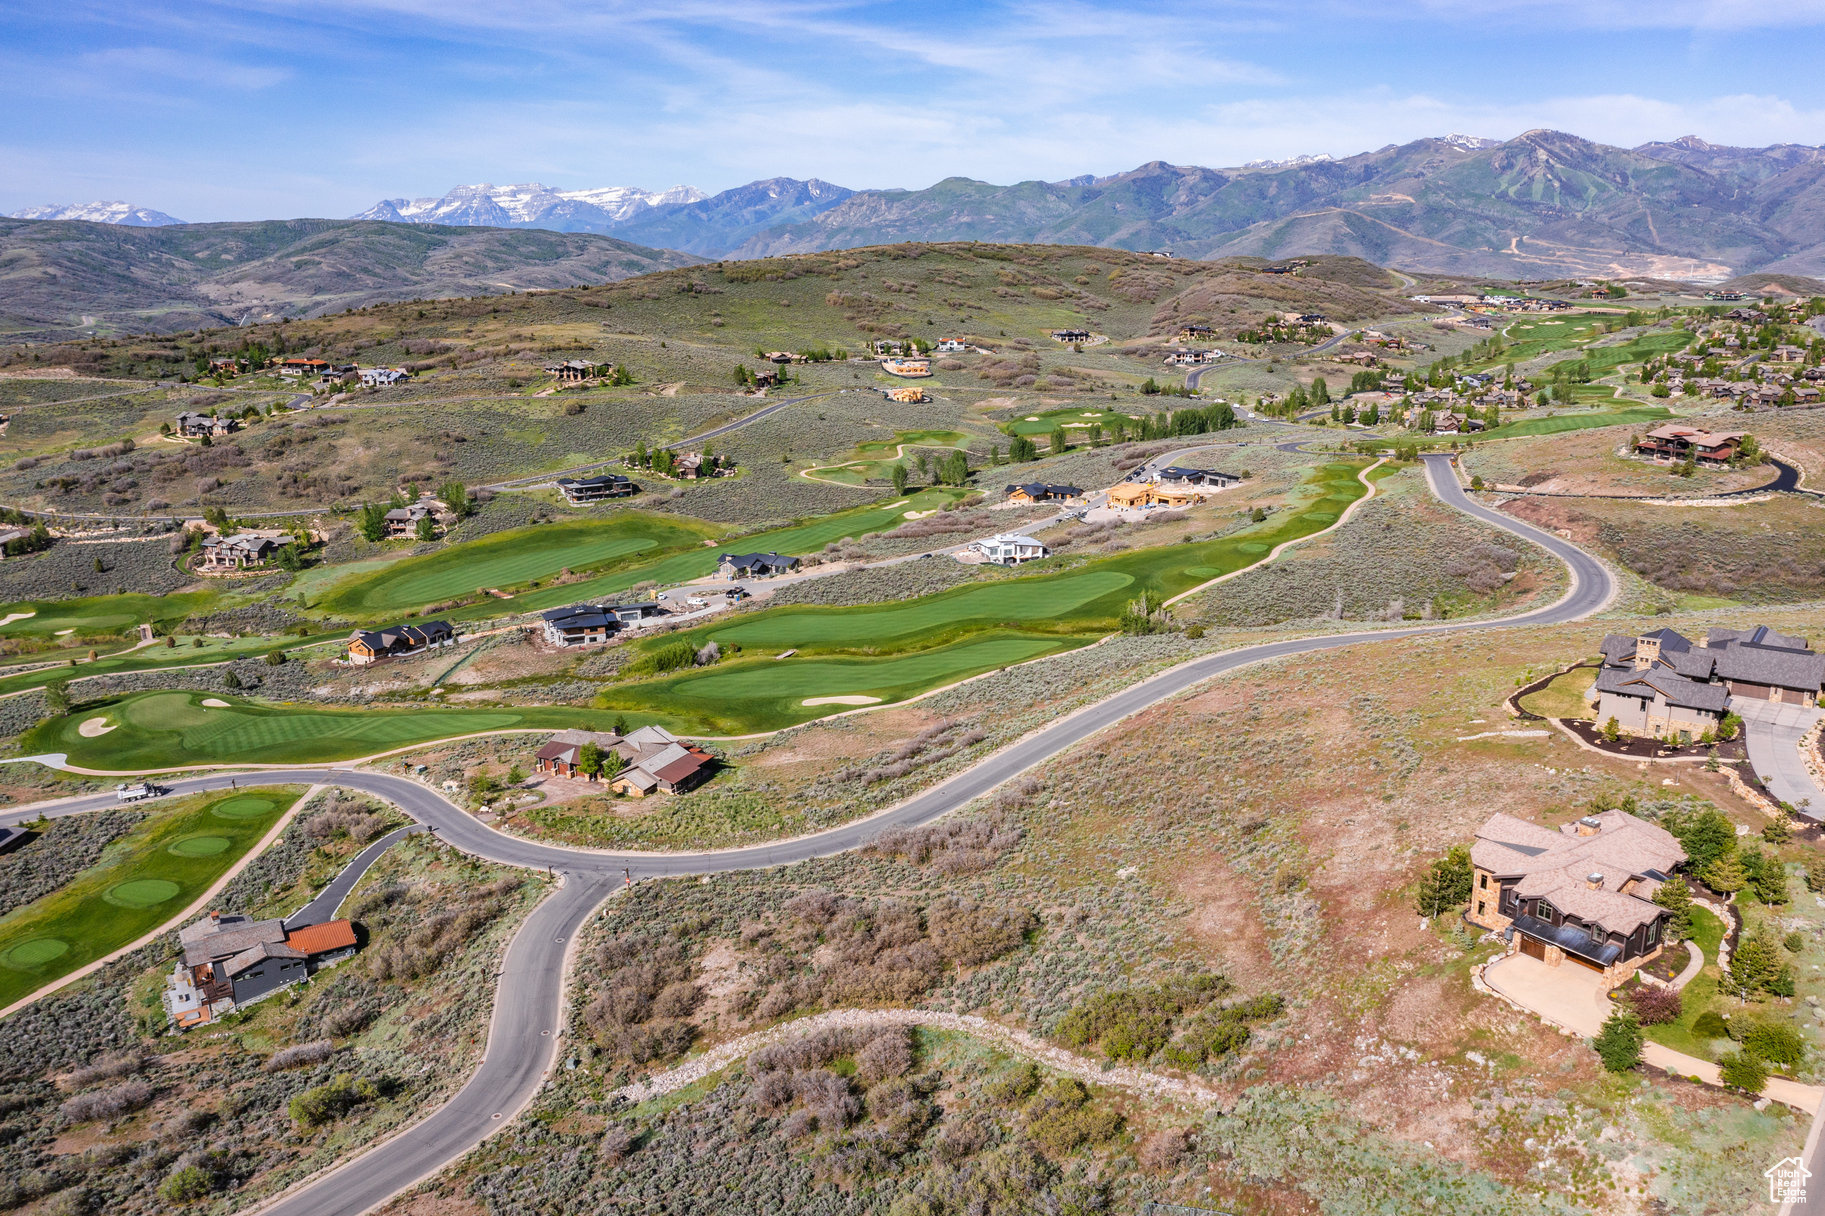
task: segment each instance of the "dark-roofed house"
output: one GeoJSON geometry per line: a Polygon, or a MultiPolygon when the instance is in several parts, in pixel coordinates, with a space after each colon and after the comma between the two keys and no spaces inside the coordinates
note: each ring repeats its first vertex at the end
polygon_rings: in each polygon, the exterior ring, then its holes
{"type": "Polygon", "coordinates": [[[1598,695],[1597,721],[1606,724],[1613,718],[1621,731],[1632,735],[1674,739],[1684,742],[1716,730],[1727,709],[1730,692],[1723,686],[1689,678],[1668,663],[1657,662],[1645,669],[1603,667],[1595,684],[1598,695]]]}
{"type": "Polygon", "coordinates": [[[1728,688],[1730,695],[1807,706],[1816,705],[1825,682],[1825,657],[1811,651],[1805,638],[1783,636],[1762,625],[1746,631],[1713,628],[1708,632],[1704,648],[1715,654],[1715,676],[1728,688]]]}
{"type": "Polygon", "coordinates": [[[547,611],[541,615],[542,629],[545,640],[553,645],[568,647],[606,642],[621,626],[661,614],[661,606],[655,601],[619,604],[582,604],[547,611]]]}
{"type": "Polygon", "coordinates": [[[291,538],[283,533],[259,532],[246,532],[228,536],[207,537],[202,543],[197,569],[214,572],[264,568],[280,549],[292,543],[291,538]]]}
{"type": "Polygon", "coordinates": [[[396,539],[414,537],[420,519],[431,519],[435,525],[436,513],[432,503],[421,500],[400,508],[389,509],[385,514],[384,521],[387,537],[396,539]]]}
{"type": "Polygon", "coordinates": [[[796,557],[771,552],[767,553],[736,554],[724,553],[719,556],[718,574],[724,578],[771,577],[797,570],[801,561],[796,557]]]}
{"type": "Polygon", "coordinates": [[[694,745],[685,744],[659,726],[645,726],[623,736],[611,732],[561,731],[534,755],[538,771],[564,777],[598,780],[598,775],[585,773],[580,766],[584,747],[593,743],[606,758],[611,752],[618,762],[609,764],[604,776],[614,791],[638,798],[654,792],[681,793],[700,783],[713,772],[718,762],[714,755],[694,745]]]}
{"type": "Polygon", "coordinates": [[[236,419],[185,411],[178,414],[175,419],[176,433],[179,437],[192,436],[225,436],[238,429],[239,423],[236,419]]]}
{"type": "Polygon", "coordinates": [[[455,644],[455,630],[446,622],[437,620],[404,625],[396,625],[373,631],[357,631],[351,635],[348,644],[348,656],[350,661],[359,665],[369,664],[383,658],[411,654],[431,648],[455,644]]]}
{"type": "Polygon", "coordinates": [[[1008,501],[1019,503],[1035,503],[1053,501],[1072,501],[1082,497],[1083,490],[1073,485],[1032,482],[1005,486],[1008,501]]]}
{"type": "MultiPolygon", "coordinates": [[[[1825,681],[1825,657],[1810,650],[1806,638],[1779,634],[1763,625],[1746,630],[1713,628],[1697,643],[1668,628],[1637,636],[1609,635],[1603,639],[1604,670],[1598,688],[1620,687],[1612,674],[1646,673],[1668,669],[1689,681],[1698,682],[1727,696],[1810,706],[1817,704],[1825,681]]],[[[1611,711],[1599,704],[1599,721],[1606,721],[1611,711]]],[[[1630,730],[1629,719],[1618,712],[1619,725],[1630,730]]],[[[1637,730],[1633,733],[1663,733],[1637,730]]]]}
{"type": "Polygon", "coordinates": [[[1604,974],[1608,983],[1617,983],[1661,950],[1669,911],[1651,902],[1655,892],[1688,857],[1668,831],[1620,810],[1610,810],[1552,830],[1505,814],[1495,814],[1479,830],[1471,851],[1473,886],[1467,920],[1483,928],[1509,935],[1510,951],[1526,953],[1554,967],[1570,961],[1604,974]]]}
{"type": "Polygon", "coordinates": [[[309,977],[315,969],[352,955],[358,945],[352,924],[343,919],[288,932],[279,919],[255,920],[245,915],[211,912],[206,918],[179,930],[183,956],[168,980],[164,1001],[170,1017],[182,1029],[201,1024],[309,977]]]}
{"type": "Polygon", "coordinates": [[[567,500],[573,505],[613,498],[632,496],[638,492],[639,486],[626,476],[610,473],[580,479],[560,478],[555,483],[567,500]]]}
{"type": "Polygon", "coordinates": [[[554,377],[562,384],[582,383],[596,378],[599,374],[599,365],[592,361],[581,359],[571,359],[545,365],[543,369],[545,373],[554,377]]]}
{"type": "Polygon", "coordinates": [[[1683,424],[1669,423],[1653,429],[1635,443],[1637,453],[1659,460],[1675,462],[1692,459],[1697,463],[1721,467],[1736,457],[1744,432],[1737,431],[1713,432],[1683,424]]]}
{"type": "Polygon", "coordinates": [[[1187,487],[1226,488],[1240,484],[1241,477],[1213,470],[1175,466],[1169,466],[1158,471],[1158,480],[1161,484],[1187,487]]]}

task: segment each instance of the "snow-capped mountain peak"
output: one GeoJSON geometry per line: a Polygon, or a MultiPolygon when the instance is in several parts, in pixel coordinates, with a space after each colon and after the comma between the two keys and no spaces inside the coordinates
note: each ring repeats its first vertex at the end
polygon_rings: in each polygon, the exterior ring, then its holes
{"type": "Polygon", "coordinates": [[[1472,136],[1459,133],[1452,133],[1440,138],[1441,142],[1469,151],[1476,151],[1498,146],[1502,141],[1490,138],[1472,136]]]}
{"type": "Polygon", "coordinates": [[[1294,168],[1333,161],[1333,157],[1327,154],[1305,154],[1289,158],[1276,160],[1266,159],[1247,162],[1243,167],[1249,169],[1273,169],[1294,168]]]}
{"type": "Polygon", "coordinates": [[[582,231],[597,230],[628,220],[654,206],[696,202],[708,197],[701,190],[681,185],[660,192],[622,186],[563,191],[534,182],[499,186],[489,183],[456,186],[441,197],[385,199],[352,218],[359,219],[467,226],[517,227],[530,226],[582,231]]]}
{"type": "Polygon", "coordinates": [[[27,208],[11,213],[10,218],[33,220],[73,220],[133,226],[155,227],[183,224],[181,220],[159,211],[133,205],[124,201],[114,200],[72,205],[51,205],[27,208]]]}

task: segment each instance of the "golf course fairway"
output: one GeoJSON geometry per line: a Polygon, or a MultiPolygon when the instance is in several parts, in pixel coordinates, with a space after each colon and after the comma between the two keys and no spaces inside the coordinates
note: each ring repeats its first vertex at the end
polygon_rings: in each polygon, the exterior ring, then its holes
{"type": "Polygon", "coordinates": [[[317,605],[331,612],[396,613],[491,588],[510,587],[559,574],[562,570],[587,570],[619,563],[638,555],[687,549],[713,537],[718,529],[694,520],[635,511],[622,511],[602,520],[581,520],[511,529],[364,573],[332,588],[317,605]]]}
{"type": "Polygon", "coordinates": [[[1264,560],[1276,546],[1325,530],[1367,492],[1357,464],[1340,462],[1315,468],[1284,507],[1261,522],[1214,540],[1156,546],[1028,577],[978,583],[915,599],[848,607],[789,606],[640,642],[646,652],[685,641],[698,648],[713,640],[725,649],[797,654],[783,661],[748,654],[708,670],[671,675],[606,689],[604,703],[642,712],[675,715],[708,732],[743,733],[777,728],[847,709],[836,697],[869,696],[884,702],[899,700],[980,672],[1088,642],[1114,628],[1124,609],[1144,591],[1157,601],[1264,560]]]}
{"type": "Polygon", "coordinates": [[[147,804],[147,818],[103,853],[100,861],[57,890],[0,918],[0,1008],[8,1005],[40,987],[109,954],[177,916],[253,848],[304,791],[303,786],[282,786],[147,804]]]}
{"type": "Polygon", "coordinates": [[[22,739],[29,752],[65,752],[73,766],[109,772],[129,772],[212,765],[318,763],[346,760],[460,735],[519,728],[562,729],[575,726],[602,729],[612,716],[585,709],[541,707],[523,708],[333,710],[312,706],[278,705],[214,696],[228,703],[219,707],[205,706],[206,693],[156,691],[85,704],[66,716],[47,718],[22,739]],[[114,729],[85,738],[80,723],[99,717],[114,729]]]}
{"type": "Polygon", "coordinates": [[[983,637],[891,658],[749,659],[608,692],[611,705],[624,693],[628,708],[648,713],[653,705],[665,705],[669,713],[701,724],[704,731],[734,733],[778,729],[854,707],[837,698],[865,698],[864,703],[894,702],[966,677],[1087,644],[1091,638],[1009,634],[983,637]]]}

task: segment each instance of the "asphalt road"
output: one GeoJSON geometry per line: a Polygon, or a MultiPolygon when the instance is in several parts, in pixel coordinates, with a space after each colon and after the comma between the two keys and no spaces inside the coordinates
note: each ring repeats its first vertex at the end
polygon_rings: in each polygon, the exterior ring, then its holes
{"type": "MultiPolygon", "coordinates": [[[[263,1210],[276,1216],[358,1216],[455,1160],[513,1117],[537,1092],[554,1057],[564,1010],[565,950],[605,897],[624,881],[782,866],[855,849],[889,827],[925,824],[960,808],[1027,770],[1068,751],[1101,731],[1215,676],[1259,662],[1394,638],[1571,622],[1602,609],[1614,594],[1616,583],[1602,564],[1560,537],[1476,504],[1460,488],[1448,456],[1426,456],[1428,482],[1437,497],[1467,514],[1547,548],[1570,568],[1573,585],[1559,602],[1497,622],[1433,622],[1421,626],[1278,641],[1198,658],[1167,670],[1032,733],[928,791],[866,819],[796,839],[730,850],[666,854],[577,850],[510,837],[485,826],[426,786],[399,776],[330,767],[202,776],[169,783],[176,794],[273,781],[335,785],[385,797],[457,849],[503,864],[551,871],[562,878],[560,890],[540,904],[508,948],[496,994],[486,1058],[474,1077],[444,1107],[410,1129],[302,1186],[263,1210]]],[[[0,825],[92,810],[117,804],[111,792],[0,813],[0,825]]]]}
{"type": "Polygon", "coordinates": [[[415,823],[387,833],[364,849],[320,892],[297,912],[283,921],[287,930],[325,923],[336,918],[335,914],[354,887],[372,866],[395,843],[407,836],[425,831],[424,825],[415,823]]]}

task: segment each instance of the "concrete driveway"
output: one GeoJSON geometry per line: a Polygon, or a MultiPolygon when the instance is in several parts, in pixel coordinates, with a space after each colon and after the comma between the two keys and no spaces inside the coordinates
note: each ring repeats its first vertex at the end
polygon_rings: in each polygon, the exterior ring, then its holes
{"type": "Polygon", "coordinates": [[[1825,820],[1825,795],[1807,768],[1799,749],[1800,740],[1825,711],[1818,709],[1742,697],[1731,697],[1728,708],[1743,719],[1748,753],[1754,769],[1777,798],[1812,818],[1825,820]]]}
{"type": "MultiPolygon", "coordinates": [[[[1553,968],[1530,956],[1518,952],[1488,964],[1483,971],[1483,982],[1491,989],[1557,1027],[1588,1039],[1596,1036],[1614,1008],[1607,995],[1607,986],[1602,974],[1569,961],[1553,968]]],[[[1723,1085],[1718,1065],[1649,1041],[1643,1045],[1642,1060],[1649,1066],[1715,1086],[1723,1085]]],[[[1819,1110],[1825,1089],[1772,1075],[1764,1087],[1763,1095],[1809,1114],[1819,1110]]]]}

